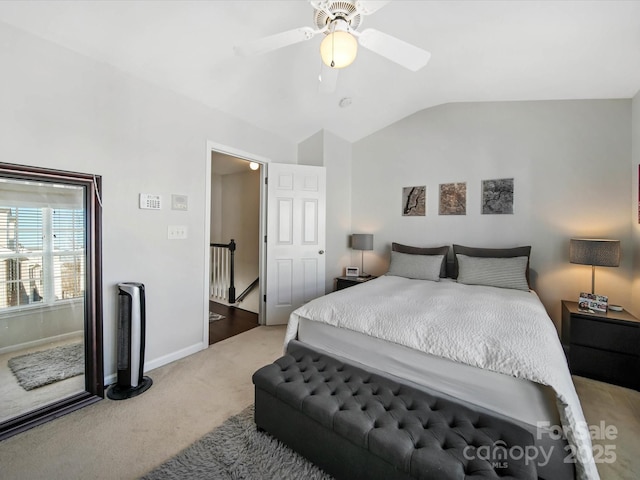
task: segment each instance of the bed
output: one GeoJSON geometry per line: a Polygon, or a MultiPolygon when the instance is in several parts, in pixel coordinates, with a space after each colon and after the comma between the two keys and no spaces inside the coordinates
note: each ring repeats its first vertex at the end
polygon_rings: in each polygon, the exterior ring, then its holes
{"type": "Polygon", "coordinates": [[[477,249],[454,245],[454,268],[447,268],[447,247],[425,249],[393,244],[389,272],[383,276],[311,301],[291,314],[284,345],[294,339],[331,354],[445,394],[509,418],[533,432],[539,449],[538,468],[544,478],[598,479],[589,433],[556,331],[541,302],[528,285],[529,247],[510,249],[477,249]]]}

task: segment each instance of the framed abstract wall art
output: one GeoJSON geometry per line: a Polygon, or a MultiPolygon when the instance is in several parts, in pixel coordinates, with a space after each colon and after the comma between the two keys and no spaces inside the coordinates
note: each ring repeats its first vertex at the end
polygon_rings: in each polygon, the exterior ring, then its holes
{"type": "Polygon", "coordinates": [[[412,187],[403,187],[402,194],[402,216],[426,216],[426,186],[414,186],[412,187]]]}
{"type": "Polygon", "coordinates": [[[439,215],[466,215],[466,182],[460,182],[458,183],[454,183],[440,184],[439,205],[439,215]]]}
{"type": "Polygon", "coordinates": [[[514,194],[514,178],[482,180],[482,214],[513,214],[514,194]]]}

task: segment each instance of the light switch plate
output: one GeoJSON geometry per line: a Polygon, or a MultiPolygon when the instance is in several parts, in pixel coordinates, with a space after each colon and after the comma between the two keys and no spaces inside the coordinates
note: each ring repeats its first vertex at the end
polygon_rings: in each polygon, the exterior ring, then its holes
{"type": "Polygon", "coordinates": [[[184,225],[168,225],[168,239],[173,240],[186,239],[188,235],[188,227],[184,225]]]}

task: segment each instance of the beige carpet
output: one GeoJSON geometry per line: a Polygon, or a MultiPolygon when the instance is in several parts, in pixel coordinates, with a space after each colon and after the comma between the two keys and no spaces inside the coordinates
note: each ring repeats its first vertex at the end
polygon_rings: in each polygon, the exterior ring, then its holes
{"type": "Polygon", "coordinates": [[[251,376],[255,370],[281,356],[284,336],[284,327],[259,327],[213,345],[206,350],[147,373],[154,380],[151,389],[138,397],[122,401],[105,400],[8,439],[0,443],[0,476],[3,480],[106,479],[131,479],[141,476],[191,444],[233,414],[238,413],[253,402],[253,388],[251,376]]]}
{"type": "MultiPolygon", "coordinates": [[[[182,450],[221,423],[230,415],[238,413],[253,402],[252,372],[281,355],[285,327],[259,327],[213,345],[204,351],[150,372],[155,385],[140,397],[118,402],[108,399],[6,440],[0,443],[0,477],[4,480],[71,479],[131,479],[138,478],[182,450]]],[[[603,480],[636,479],[640,464],[640,393],[577,377],[576,384],[589,424],[597,424],[602,420],[618,428],[618,436],[614,442],[617,462],[598,466],[603,480]]]]}

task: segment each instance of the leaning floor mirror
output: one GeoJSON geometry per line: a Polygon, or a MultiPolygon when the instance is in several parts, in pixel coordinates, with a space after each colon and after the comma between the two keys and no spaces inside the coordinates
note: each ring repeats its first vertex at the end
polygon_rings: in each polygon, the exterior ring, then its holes
{"type": "Polygon", "coordinates": [[[101,223],[100,176],[0,163],[0,440],[101,399],[104,395],[102,341],[101,255],[101,223]]]}

